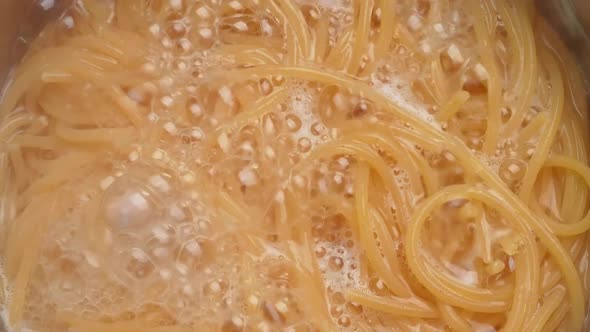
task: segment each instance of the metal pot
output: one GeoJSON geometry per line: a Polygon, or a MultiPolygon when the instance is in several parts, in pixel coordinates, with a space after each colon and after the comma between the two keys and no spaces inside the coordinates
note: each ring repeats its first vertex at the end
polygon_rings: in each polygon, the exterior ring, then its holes
{"type": "MultiPolygon", "coordinates": [[[[59,16],[75,0],[0,0],[0,87],[4,86],[11,68],[22,57],[31,41],[35,38],[45,24],[47,22],[59,16]]],[[[573,52],[578,58],[587,78],[590,78],[590,0],[535,0],[536,7],[549,21],[552,25],[561,35],[573,52]]],[[[7,331],[0,318],[0,332],[7,331]]]]}
{"type": "Polygon", "coordinates": [[[551,23],[552,27],[558,31],[567,45],[576,56],[587,78],[590,79],[590,1],[586,0],[536,0],[536,6],[539,10],[547,19],[551,23]]]}
{"type": "Polygon", "coordinates": [[[8,73],[10,69],[23,55],[26,50],[28,45],[37,35],[45,24],[50,20],[60,15],[68,5],[72,3],[72,0],[0,0],[0,86],[4,85],[8,73]]]}

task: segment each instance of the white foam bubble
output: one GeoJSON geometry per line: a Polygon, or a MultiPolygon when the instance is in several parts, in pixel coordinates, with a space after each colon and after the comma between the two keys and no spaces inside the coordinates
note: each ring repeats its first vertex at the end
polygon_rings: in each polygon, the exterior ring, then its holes
{"type": "Polygon", "coordinates": [[[311,143],[312,147],[322,142],[321,140],[321,136],[317,136],[312,133],[312,128],[314,124],[323,122],[321,120],[314,111],[319,102],[317,94],[310,88],[302,84],[298,84],[291,88],[291,96],[289,100],[289,108],[293,115],[297,117],[301,123],[300,129],[296,132],[292,134],[292,138],[296,142],[303,138],[308,139],[311,143]]]}
{"type": "Polygon", "coordinates": [[[439,130],[441,129],[441,124],[432,117],[428,110],[427,106],[419,101],[411,90],[411,83],[402,77],[396,75],[391,77],[389,82],[385,83],[380,81],[374,73],[371,77],[371,82],[376,89],[390,100],[401,108],[408,111],[413,115],[421,119],[425,122],[427,122],[439,130]]]}
{"type": "Polygon", "coordinates": [[[55,4],[55,0],[41,0],[39,3],[39,4],[42,8],[42,9],[46,11],[51,9],[53,8],[55,4]]]}
{"type": "Polygon", "coordinates": [[[138,224],[146,220],[146,219],[150,213],[150,204],[142,194],[138,192],[129,192],[124,195],[117,198],[111,202],[106,207],[105,215],[109,220],[112,227],[123,228],[138,224]]]}

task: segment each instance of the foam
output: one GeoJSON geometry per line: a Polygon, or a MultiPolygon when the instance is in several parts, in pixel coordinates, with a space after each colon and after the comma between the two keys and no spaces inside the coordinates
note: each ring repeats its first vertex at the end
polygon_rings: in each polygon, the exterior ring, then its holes
{"type": "Polygon", "coordinates": [[[419,118],[428,123],[437,129],[442,130],[441,125],[428,111],[428,107],[424,104],[418,101],[416,97],[411,90],[411,85],[409,81],[400,76],[394,76],[392,75],[388,77],[388,82],[383,82],[377,78],[376,73],[371,76],[371,82],[375,88],[395,104],[400,106],[403,109],[409,110],[411,114],[419,118]]]}
{"type": "MultiPolygon", "coordinates": [[[[323,123],[317,115],[315,111],[319,102],[317,93],[314,93],[312,89],[303,84],[296,84],[295,86],[290,88],[290,96],[288,104],[289,106],[290,114],[294,115],[300,124],[298,130],[292,134],[293,140],[297,142],[303,139],[309,140],[311,147],[323,142],[322,137],[314,134],[312,131],[313,125],[319,123],[323,123]]],[[[301,151],[304,153],[308,151],[301,151]]]]}
{"type": "MultiPolygon", "coordinates": [[[[101,250],[87,243],[81,213],[87,205],[81,204],[63,220],[53,221],[38,272],[30,284],[36,290],[25,317],[34,321],[51,321],[49,306],[71,311],[77,316],[104,319],[133,318],[147,313],[146,306],[155,306],[154,321],[198,326],[210,323],[229,328],[241,328],[246,323],[270,331],[278,329],[278,321],[288,330],[304,323],[307,319],[300,312],[306,301],[295,283],[294,268],[288,264],[290,249],[272,232],[277,221],[271,212],[260,220],[250,220],[254,215],[285,205],[291,190],[310,195],[329,193],[346,200],[354,193],[349,167],[354,161],[342,156],[313,163],[308,173],[293,175],[291,189],[287,182],[289,167],[302,160],[319,145],[338,138],[338,130],[328,128],[330,119],[324,119],[323,109],[335,106],[334,117],[364,116],[369,123],[380,121],[380,114],[353,92],[336,89],[328,105],[321,104],[324,91],[309,83],[280,77],[253,79],[246,83],[256,86],[247,92],[257,98],[268,95],[279,86],[289,91],[289,96],[281,106],[241,129],[219,134],[216,130],[242,109],[239,83],[217,82],[206,75],[221,66],[235,67],[237,56],[221,57],[215,54],[221,33],[228,30],[249,35],[256,33],[241,11],[241,3],[232,0],[229,5],[232,22],[215,18],[221,6],[202,6],[189,10],[200,18],[198,24],[182,26],[178,22],[193,19],[176,14],[146,27],[151,32],[146,63],[141,67],[148,82],[128,91],[128,97],[147,108],[153,127],[167,132],[144,151],[134,150],[114,170],[125,170],[124,174],[103,175],[104,199],[96,223],[105,222],[109,239],[101,250]],[[232,216],[211,202],[209,188],[200,183],[213,183],[233,197],[245,198],[245,215],[232,216]],[[255,253],[243,251],[252,240],[255,253]],[[243,236],[250,226],[255,236],[243,236]]],[[[379,315],[345,300],[343,292],[350,287],[386,296],[390,291],[381,279],[362,280],[360,268],[361,252],[346,221],[328,213],[304,210],[313,224],[314,251],[321,270],[321,277],[329,296],[328,305],[332,321],[344,331],[357,321],[380,321],[379,315]]],[[[392,102],[437,129],[442,128],[411,88],[412,79],[422,74],[418,64],[400,60],[402,70],[388,74],[385,81],[374,74],[365,80],[392,102]]],[[[299,3],[328,12],[330,21],[330,39],[335,39],[353,19],[350,0],[295,0],[299,3]]],[[[467,285],[476,285],[478,276],[474,273],[470,255],[467,262],[444,267],[467,285]]],[[[402,168],[392,165],[391,170],[399,187],[408,189],[410,178],[402,168]]],[[[255,17],[260,26],[260,36],[272,36],[280,31],[265,18],[255,17]]],[[[486,160],[492,166],[498,168],[506,154],[486,160]]],[[[408,61],[409,50],[400,48],[397,56],[408,61]]],[[[433,54],[439,45],[422,39],[433,54]]],[[[173,8],[183,8],[183,1],[173,1],[173,8]]],[[[383,198],[394,208],[392,195],[383,198]]],[[[449,25],[443,32],[451,34],[454,28],[449,25]]],[[[428,30],[424,22],[420,22],[419,30],[428,30]]],[[[451,49],[456,60],[460,50],[451,49]]],[[[392,209],[390,217],[396,219],[396,211],[392,209]]],[[[399,250],[401,243],[396,241],[394,247],[399,250]]],[[[455,164],[449,159],[440,163],[455,164]]],[[[0,273],[5,286],[6,277],[0,273]]]]}

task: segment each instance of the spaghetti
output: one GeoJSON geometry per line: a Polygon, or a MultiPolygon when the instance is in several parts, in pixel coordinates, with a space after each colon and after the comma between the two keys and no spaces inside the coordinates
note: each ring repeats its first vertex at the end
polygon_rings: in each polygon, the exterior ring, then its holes
{"type": "Polygon", "coordinates": [[[40,34],[15,72],[0,105],[0,195],[0,253],[4,315],[10,327],[44,331],[333,331],[337,330],[454,331],[581,331],[588,327],[590,230],[587,108],[582,77],[563,45],[526,2],[499,0],[391,1],[387,0],[317,1],[293,0],[80,0],[40,34]]]}

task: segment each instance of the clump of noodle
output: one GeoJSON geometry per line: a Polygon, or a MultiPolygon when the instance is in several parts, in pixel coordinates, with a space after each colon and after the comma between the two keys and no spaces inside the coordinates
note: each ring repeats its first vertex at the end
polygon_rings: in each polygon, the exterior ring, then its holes
{"type": "MultiPolygon", "coordinates": [[[[353,157],[354,198],[349,202],[325,196],[304,203],[333,207],[347,219],[371,271],[384,282],[393,295],[384,297],[354,288],[345,290],[346,299],[398,318],[402,327],[416,321],[441,320],[457,331],[472,331],[469,314],[504,314],[503,328],[509,331],[551,331],[560,326],[567,315],[572,331],[581,331],[584,318],[584,289],[576,264],[584,250],[590,223],[587,200],[590,178],[584,132],[575,122],[574,107],[567,105],[563,69],[568,83],[575,80],[567,71],[571,64],[560,64],[548,48],[536,45],[531,15],[521,3],[470,1],[479,58],[489,75],[487,82],[487,125],[482,153],[492,155],[501,139],[517,135],[521,145],[535,138],[537,132],[543,130],[517,193],[505,184],[489,162],[439,125],[453,118],[472,96],[466,91],[446,91],[444,73],[438,62],[431,62],[435,98],[442,107],[433,121],[428,121],[397,101],[389,99],[361,78],[371,74],[379,61],[385,60],[395,34],[415,51],[413,38],[403,26],[397,26],[392,1],[355,1],[353,26],[344,29],[333,46],[328,46],[329,17],[321,16],[315,28],[309,26],[295,0],[262,0],[259,5],[278,21],[283,31],[285,58],[275,39],[225,35],[234,45],[223,45],[211,52],[218,58],[231,57],[241,69],[228,72],[213,72],[204,79],[209,82],[238,83],[260,78],[283,77],[321,85],[333,85],[363,97],[396,119],[396,123],[374,124],[346,121],[339,126],[341,137],[316,148],[289,171],[294,175],[317,161],[344,155],[353,157]],[[488,287],[467,285],[436,267],[424,250],[425,229],[436,209],[448,202],[461,199],[475,202],[499,212],[521,241],[515,253],[515,275],[504,286],[488,287]],[[495,37],[490,25],[493,7],[498,10],[507,32],[510,48],[508,76],[516,78],[509,88],[509,100],[501,100],[501,69],[494,53],[495,37]],[[563,221],[544,214],[534,195],[536,184],[555,180],[557,168],[568,172],[561,208],[563,221]],[[465,171],[465,183],[443,187],[425,158],[414,147],[437,153],[447,150],[465,171]],[[546,70],[551,84],[546,110],[520,129],[541,75],[541,67],[546,70]],[[410,189],[400,187],[383,155],[393,156],[408,174],[410,189]],[[391,194],[397,217],[384,214],[374,192],[391,194]],[[412,275],[429,293],[431,298],[421,298],[403,272],[402,254],[412,275]],[[371,41],[372,11],[378,6],[382,17],[376,37],[371,41]],[[500,122],[500,109],[506,103],[514,110],[505,126],[500,122]],[[395,248],[391,228],[399,229],[403,250],[395,248]],[[417,206],[405,193],[406,189],[423,198],[417,206]],[[370,48],[374,59],[366,65],[362,61],[370,48]],[[562,155],[552,153],[561,138],[562,155]],[[578,194],[584,203],[570,208],[578,194]]],[[[159,140],[161,133],[145,136],[147,109],[130,99],[123,90],[123,83],[141,82],[141,76],[126,81],[116,74],[141,65],[147,19],[134,10],[149,11],[161,19],[172,9],[146,0],[116,1],[115,12],[123,17],[116,30],[109,23],[109,9],[103,2],[88,0],[89,24],[80,24],[80,35],[69,38],[64,44],[35,50],[19,67],[0,107],[0,138],[7,147],[0,150],[2,238],[2,253],[8,278],[13,290],[9,305],[10,324],[17,327],[23,320],[29,283],[42,251],[43,232],[50,226],[47,220],[62,217],[66,205],[49,198],[65,183],[87,176],[100,162],[105,150],[120,156],[135,140],[159,140]],[[38,92],[52,85],[81,83],[93,82],[109,99],[126,124],[112,127],[99,126],[81,115],[62,108],[63,89],[53,96],[38,92]],[[46,129],[34,129],[33,118],[27,111],[13,112],[22,99],[39,98],[38,107],[53,123],[46,129]],[[42,165],[43,174],[34,174],[24,155],[28,150],[48,150],[59,154],[54,160],[32,160],[42,165]]],[[[285,202],[274,204],[280,239],[288,243],[289,259],[298,266],[296,279],[310,305],[303,308],[307,316],[323,330],[332,330],[321,272],[314,256],[309,224],[299,218],[302,208],[295,208],[300,198],[288,193],[285,202]],[[287,223],[297,221],[295,228],[287,223]]],[[[237,226],[263,219],[261,213],[214,184],[202,181],[202,187],[213,194],[210,203],[237,226]]],[[[253,103],[215,131],[226,134],[258,120],[276,109],[288,96],[289,88],[280,88],[253,103]]],[[[147,322],[95,322],[64,315],[61,319],[72,328],[87,331],[191,331],[185,326],[154,327],[147,322]]],[[[240,243],[253,252],[262,250],[254,234],[243,235],[240,243]]],[[[88,218],[88,238],[101,229],[88,218]]],[[[430,20],[440,19],[441,4],[433,6],[430,20]]],[[[108,107],[97,107],[96,112],[107,113],[108,107]]],[[[90,201],[96,210],[99,201],[90,201]]],[[[479,224],[479,234],[487,236],[479,224]]]]}

